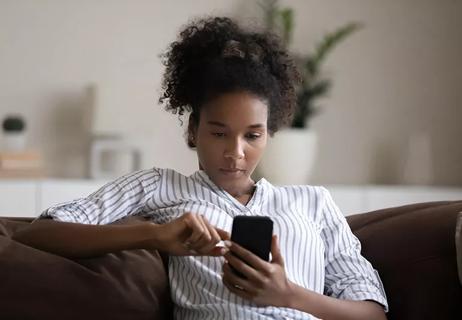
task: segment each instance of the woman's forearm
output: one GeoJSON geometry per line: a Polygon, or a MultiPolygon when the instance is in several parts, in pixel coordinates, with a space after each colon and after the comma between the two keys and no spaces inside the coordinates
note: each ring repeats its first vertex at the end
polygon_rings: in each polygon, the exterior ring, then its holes
{"type": "Polygon", "coordinates": [[[297,285],[293,284],[293,289],[289,299],[288,307],[312,314],[318,318],[326,320],[363,320],[385,320],[387,319],[382,307],[377,303],[370,301],[355,301],[338,299],[323,295],[306,289],[297,285]]]}
{"type": "Polygon", "coordinates": [[[51,220],[38,220],[27,227],[18,231],[13,235],[13,239],[24,244],[52,253],[67,257],[76,258],[81,258],[92,257],[108,253],[130,249],[147,248],[155,249],[156,245],[156,241],[154,238],[157,225],[148,222],[131,225],[88,225],[73,223],[58,222],[51,220]]]}

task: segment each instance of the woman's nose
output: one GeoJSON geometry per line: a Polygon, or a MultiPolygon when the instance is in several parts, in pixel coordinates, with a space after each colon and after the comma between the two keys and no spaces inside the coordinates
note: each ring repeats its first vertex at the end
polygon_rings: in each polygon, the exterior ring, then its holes
{"type": "Polygon", "coordinates": [[[225,150],[224,154],[225,158],[238,159],[240,159],[244,158],[244,154],[243,143],[238,139],[234,139],[228,143],[225,150]]]}

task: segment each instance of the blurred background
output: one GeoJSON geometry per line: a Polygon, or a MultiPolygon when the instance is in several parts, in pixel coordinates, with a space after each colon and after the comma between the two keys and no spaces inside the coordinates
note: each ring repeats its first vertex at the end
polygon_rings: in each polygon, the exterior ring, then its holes
{"type": "MultiPolygon", "coordinates": [[[[41,178],[89,178],[92,174],[92,152],[112,148],[120,151],[130,164],[113,169],[113,175],[125,173],[135,163],[138,168],[170,167],[189,175],[198,168],[195,153],[187,148],[181,123],[177,116],[168,113],[158,104],[163,68],[159,56],[175,38],[180,28],[192,18],[208,15],[227,15],[246,25],[263,25],[264,15],[260,1],[236,0],[173,0],[167,1],[145,0],[39,0],[0,0],[0,118],[22,118],[24,141],[15,146],[4,123],[1,139],[4,154],[16,148],[41,159],[41,178]],[[105,144],[107,136],[123,140],[113,144],[105,144]],[[95,137],[102,138],[95,151],[95,137]]],[[[332,81],[331,91],[319,101],[319,113],[310,120],[310,129],[317,133],[316,157],[307,183],[356,185],[387,184],[397,185],[417,183],[436,186],[462,186],[462,36],[462,1],[452,0],[288,0],[279,2],[280,6],[292,8],[294,18],[293,37],[288,49],[297,56],[312,52],[324,35],[351,21],[361,23],[362,28],[343,41],[330,53],[322,67],[323,74],[332,81]]]]}

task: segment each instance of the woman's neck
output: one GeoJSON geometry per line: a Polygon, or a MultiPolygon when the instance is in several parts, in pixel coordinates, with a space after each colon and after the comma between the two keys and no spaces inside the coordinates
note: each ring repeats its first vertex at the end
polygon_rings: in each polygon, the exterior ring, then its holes
{"type": "MultiPolygon", "coordinates": [[[[246,194],[239,196],[233,196],[234,198],[244,205],[246,205],[250,200],[252,198],[253,192],[251,193],[250,194],[246,194]]],[[[256,189],[252,190],[254,191],[256,189]]]]}
{"type": "Polygon", "coordinates": [[[251,198],[256,188],[255,186],[255,182],[251,179],[248,186],[239,190],[226,190],[228,193],[240,202],[244,204],[244,205],[248,203],[248,202],[251,198]]]}

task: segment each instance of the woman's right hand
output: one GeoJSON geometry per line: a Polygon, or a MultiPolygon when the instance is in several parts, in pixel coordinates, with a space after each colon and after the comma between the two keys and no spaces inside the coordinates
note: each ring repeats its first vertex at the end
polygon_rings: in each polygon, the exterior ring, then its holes
{"type": "Polygon", "coordinates": [[[166,252],[172,255],[178,255],[178,256],[193,255],[222,256],[228,251],[223,247],[216,247],[216,244],[222,240],[230,240],[229,233],[213,226],[208,222],[206,218],[201,215],[188,212],[180,217],[168,223],[157,225],[156,236],[158,250],[166,252]]]}

